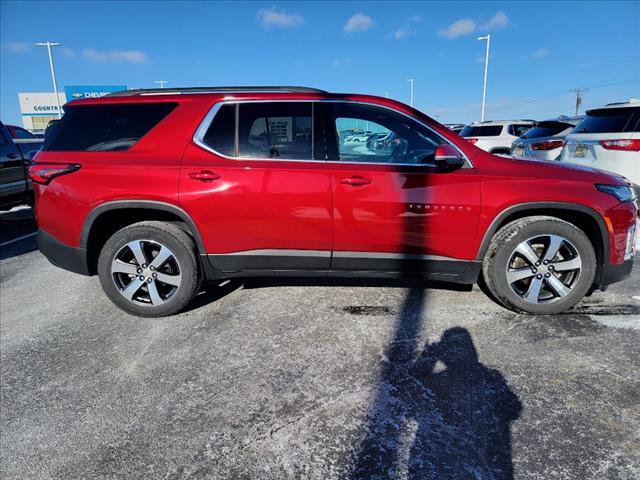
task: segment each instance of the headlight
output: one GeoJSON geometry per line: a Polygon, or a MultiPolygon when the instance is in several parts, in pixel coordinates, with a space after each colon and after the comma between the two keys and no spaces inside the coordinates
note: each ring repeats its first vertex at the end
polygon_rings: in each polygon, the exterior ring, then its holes
{"type": "Polygon", "coordinates": [[[595,186],[597,190],[606,193],[615,197],[621,202],[629,202],[635,200],[635,194],[634,190],[630,187],[625,185],[616,185],[596,184],[595,186]]]}

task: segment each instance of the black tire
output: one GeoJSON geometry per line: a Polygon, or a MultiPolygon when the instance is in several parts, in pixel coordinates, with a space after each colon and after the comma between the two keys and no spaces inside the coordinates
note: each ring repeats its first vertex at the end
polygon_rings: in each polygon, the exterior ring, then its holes
{"type": "MultiPolygon", "coordinates": [[[[591,289],[597,269],[597,259],[593,246],[584,232],[572,224],[557,218],[545,216],[533,216],[517,220],[504,226],[493,237],[483,262],[483,278],[494,300],[506,308],[519,313],[540,314],[554,314],[568,309],[580,301],[591,289]],[[563,248],[575,250],[580,257],[581,267],[579,273],[567,273],[570,277],[571,287],[569,293],[564,296],[555,293],[556,297],[546,300],[536,294],[536,298],[542,299],[542,303],[535,303],[525,300],[523,291],[519,294],[513,290],[520,285],[526,286],[528,282],[533,282],[543,268],[545,272],[554,275],[546,271],[546,267],[536,267],[533,263],[531,270],[537,269],[538,274],[515,284],[513,289],[507,279],[507,269],[512,263],[516,249],[521,243],[533,238],[543,238],[547,235],[556,235],[565,239],[563,248]]],[[[542,294],[553,295],[554,291],[543,276],[542,294]]],[[[516,261],[525,262],[525,260],[516,257],[516,261]]],[[[528,263],[522,270],[529,268],[528,263]]]]}
{"type": "MultiPolygon", "coordinates": [[[[98,261],[98,273],[103,290],[112,302],[121,309],[133,315],[144,317],[158,317],[171,315],[177,313],[193,300],[200,288],[202,277],[193,239],[179,227],[168,223],[157,221],[146,221],[133,224],[118,231],[109,238],[101,250],[98,261]],[[162,289],[168,291],[166,299],[156,305],[152,304],[149,287],[143,282],[138,292],[138,297],[129,300],[121,292],[124,286],[117,285],[121,278],[129,278],[112,273],[112,265],[117,255],[121,255],[128,243],[137,241],[145,241],[147,246],[166,246],[172,255],[163,268],[175,269],[172,274],[179,275],[179,286],[174,286],[160,282],[154,289],[156,293],[162,289]],[[149,303],[144,303],[145,290],[149,299],[149,303]]],[[[144,269],[145,280],[155,285],[159,278],[152,280],[150,270],[144,269]]],[[[152,269],[154,252],[147,250],[149,259],[149,269],[152,269]]],[[[131,267],[136,268],[138,263],[133,257],[131,267]]],[[[160,270],[153,276],[162,275],[160,270]]]]}

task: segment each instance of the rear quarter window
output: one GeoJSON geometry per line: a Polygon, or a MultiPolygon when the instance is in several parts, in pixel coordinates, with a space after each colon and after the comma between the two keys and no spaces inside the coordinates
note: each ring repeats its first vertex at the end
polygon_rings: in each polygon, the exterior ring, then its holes
{"type": "Polygon", "coordinates": [[[501,134],[503,127],[502,125],[493,125],[491,126],[467,126],[460,131],[460,136],[465,137],[477,137],[494,136],[498,136],[501,134]]]}
{"type": "Polygon", "coordinates": [[[589,111],[584,119],[578,123],[572,133],[616,133],[623,132],[638,131],[638,118],[640,115],[640,108],[613,108],[609,109],[604,109],[589,111]]]}
{"type": "Polygon", "coordinates": [[[67,106],[63,117],[45,138],[43,150],[48,151],[120,151],[129,149],[173,110],[178,105],[174,103],[137,103],[135,104],[109,104],[78,106],[67,106]]]}

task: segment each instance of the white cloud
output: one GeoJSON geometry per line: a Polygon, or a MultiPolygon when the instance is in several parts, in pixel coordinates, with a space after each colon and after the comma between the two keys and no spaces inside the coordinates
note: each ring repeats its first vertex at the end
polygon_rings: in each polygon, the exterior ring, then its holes
{"type": "Polygon", "coordinates": [[[393,33],[393,37],[397,40],[400,40],[407,37],[412,36],[416,34],[416,30],[410,27],[406,26],[400,28],[393,33]]]}
{"type": "Polygon", "coordinates": [[[373,24],[372,18],[368,16],[361,13],[357,13],[350,18],[346,23],[343,28],[344,31],[349,33],[358,32],[363,32],[369,29],[373,24]]]}
{"type": "Polygon", "coordinates": [[[420,15],[413,15],[413,16],[409,18],[409,22],[421,22],[423,19],[424,18],[420,15]]]}
{"type": "Polygon", "coordinates": [[[351,57],[342,57],[344,58],[339,58],[333,61],[331,65],[333,68],[337,68],[344,65],[351,63],[352,59],[351,57]]]}
{"type": "Polygon", "coordinates": [[[508,26],[509,20],[505,13],[501,11],[499,11],[485,24],[481,26],[481,30],[491,30],[498,27],[503,27],[508,26]]]}
{"type": "Polygon", "coordinates": [[[81,51],[83,56],[93,61],[103,63],[112,63],[127,62],[139,64],[147,63],[151,60],[145,53],[139,50],[118,50],[100,51],[92,49],[85,49],[81,51]]]}
{"type": "Polygon", "coordinates": [[[62,56],[67,58],[71,58],[75,57],[76,53],[74,50],[68,47],[62,46],[59,51],[62,56]]]}
{"type": "Polygon", "coordinates": [[[31,44],[24,42],[19,42],[9,42],[6,44],[6,48],[9,52],[17,54],[23,54],[29,52],[31,49],[31,44]]]}
{"type": "Polygon", "coordinates": [[[509,24],[509,20],[505,12],[499,11],[488,21],[484,23],[480,23],[478,20],[471,18],[466,18],[460,19],[450,25],[445,29],[441,29],[437,32],[442,36],[451,39],[481,31],[484,32],[507,26],[509,24]]]}
{"type": "Polygon", "coordinates": [[[464,35],[467,35],[474,32],[477,26],[475,21],[469,18],[464,18],[466,19],[461,19],[451,24],[445,29],[441,29],[438,33],[442,36],[451,39],[464,35]]]}
{"type": "Polygon", "coordinates": [[[548,56],[550,52],[547,48],[540,48],[536,50],[532,55],[533,58],[543,58],[548,56]]]}
{"type": "Polygon", "coordinates": [[[302,15],[296,14],[288,14],[283,10],[279,11],[274,7],[267,9],[262,9],[258,11],[257,16],[264,27],[273,27],[286,28],[299,26],[304,23],[304,19],[302,15]]]}

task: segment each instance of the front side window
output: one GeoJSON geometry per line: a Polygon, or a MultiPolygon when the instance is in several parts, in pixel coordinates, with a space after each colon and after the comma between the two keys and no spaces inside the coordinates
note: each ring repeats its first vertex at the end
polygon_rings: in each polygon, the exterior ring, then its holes
{"type": "Polygon", "coordinates": [[[349,104],[333,105],[333,118],[335,129],[335,136],[338,146],[339,160],[344,162],[406,164],[434,166],[434,156],[437,145],[448,143],[440,136],[404,115],[377,106],[349,104]]]}
{"type": "Polygon", "coordinates": [[[514,136],[519,137],[520,137],[525,134],[532,128],[532,125],[522,124],[514,124],[509,126],[509,133],[514,136]]]}

